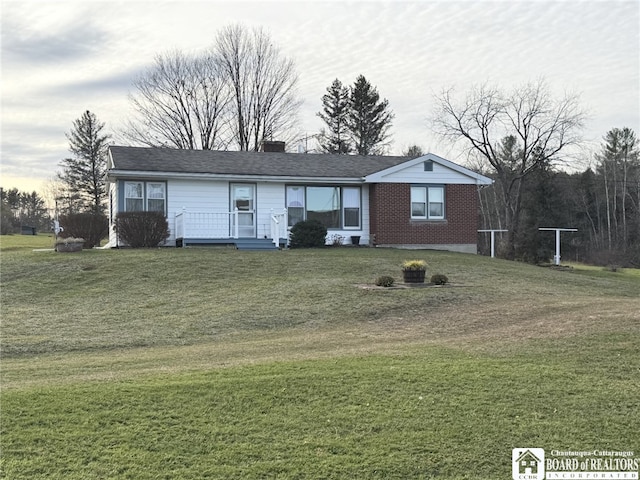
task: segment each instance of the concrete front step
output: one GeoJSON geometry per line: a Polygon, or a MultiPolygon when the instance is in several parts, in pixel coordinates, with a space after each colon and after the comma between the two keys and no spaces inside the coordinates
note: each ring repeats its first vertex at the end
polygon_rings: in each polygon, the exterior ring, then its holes
{"type": "Polygon", "coordinates": [[[235,239],[234,242],[238,250],[278,250],[279,248],[271,240],[267,239],[235,239]]]}
{"type": "MultiPolygon", "coordinates": [[[[225,239],[192,238],[191,238],[186,239],[178,239],[176,246],[224,246],[222,245],[234,246],[238,249],[243,250],[276,250],[280,249],[269,239],[244,238],[236,239],[231,238],[225,239]]],[[[281,243],[280,246],[282,248],[286,247],[286,243],[281,243]]]]}

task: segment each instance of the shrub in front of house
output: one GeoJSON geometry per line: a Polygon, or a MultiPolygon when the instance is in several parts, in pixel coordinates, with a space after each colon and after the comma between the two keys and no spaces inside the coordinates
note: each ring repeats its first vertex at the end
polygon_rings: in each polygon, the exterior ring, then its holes
{"type": "Polygon", "coordinates": [[[324,247],[327,233],[327,229],[323,224],[316,220],[305,220],[297,223],[291,228],[290,237],[290,248],[305,248],[324,247]]]}
{"type": "Polygon", "coordinates": [[[448,283],[448,278],[446,275],[442,274],[433,274],[430,279],[430,283],[436,285],[444,285],[448,283]]]}
{"type": "Polygon", "coordinates": [[[388,275],[382,275],[377,278],[375,282],[376,285],[379,286],[385,287],[389,287],[393,286],[394,282],[394,278],[388,275]]]}
{"type": "Polygon", "coordinates": [[[118,237],[129,246],[133,248],[152,248],[157,247],[165,241],[170,235],[167,221],[163,213],[138,211],[139,212],[122,212],[117,214],[115,226],[118,237]]]}
{"type": "Polygon", "coordinates": [[[100,244],[101,240],[107,237],[108,233],[108,220],[106,216],[100,213],[78,213],[59,216],[59,222],[64,230],[60,232],[59,237],[64,238],[80,238],[84,239],[84,248],[92,248],[100,244]]]}
{"type": "Polygon", "coordinates": [[[335,247],[339,247],[343,245],[344,241],[344,237],[338,234],[333,234],[328,237],[328,244],[331,246],[335,247]]]}

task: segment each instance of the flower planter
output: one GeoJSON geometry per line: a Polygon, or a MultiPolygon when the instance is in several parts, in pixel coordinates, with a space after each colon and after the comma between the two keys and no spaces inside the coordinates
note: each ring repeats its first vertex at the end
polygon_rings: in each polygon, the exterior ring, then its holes
{"type": "Polygon", "coordinates": [[[84,242],[71,242],[69,243],[60,243],[56,245],[56,250],[57,252],[66,253],[77,252],[82,251],[84,242]]]}
{"type": "Polygon", "coordinates": [[[351,241],[352,245],[357,246],[359,246],[360,241],[361,237],[362,236],[351,236],[351,241]]]}
{"type": "Polygon", "coordinates": [[[426,271],[424,270],[403,270],[403,278],[405,283],[424,283],[425,279],[426,271]]]}

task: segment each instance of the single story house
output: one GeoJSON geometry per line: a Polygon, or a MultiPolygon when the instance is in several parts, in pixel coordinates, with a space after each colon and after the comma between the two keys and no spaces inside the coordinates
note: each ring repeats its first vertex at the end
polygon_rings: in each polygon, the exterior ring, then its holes
{"type": "Polygon", "coordinates": [[[240,247],[249,241],[278,245],[287,241],[289,228],[302,219],[317,219],[328,228],[328,241],[338,235],[344,238],[344,244],[354,243],[409,248],[425,248],[477,253],[478,203],[478,187],[491,184],[492,180],[431,153],[417,158],[394,156],[373,156],[285,153],[283,142],[265,142],[264,152],[187,150],[114,146],[109,147],[107,175],[109,202],[109,247],[123,246],[114,228],[117,212],[140,210],[157,210],[166,215],[171,233],[166,245],[186,246],[190,244],[231,243],[240,247]]]}

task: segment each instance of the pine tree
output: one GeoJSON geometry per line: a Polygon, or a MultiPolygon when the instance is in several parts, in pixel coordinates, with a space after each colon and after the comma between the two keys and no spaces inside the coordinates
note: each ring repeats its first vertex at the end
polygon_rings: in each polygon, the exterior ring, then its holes
{"type": "Polygon", "coordinates": [[[378,90],[370,84],[363,75],[359,75],[350,91],[350,110],[348,116],[348,127],[357,153],[363,155],[382,154],[388,143],[390,126],[394,116],[388,106],[388,100],[384,99],[380,101],[378,90]]]}
{"type": "Polygon", "coordinates": [[[349,89],[341,83],[339,79],[335,79],[330,87],[327,88],[327,93],[322,98],[323,111],[316,114],[327,124],[328,131],[322,129],[319,143],[323,152],[330,153],[346,154],[352,152],[352,146],[348,137],[347,122],[347,118],[350,108],[349,89]]]}
{"type": "Polygon", "coordinates": [[[80,118],[74,121],[72,131],[66,135],[70,145],[70,151],[74,157],[62,160],[61,165],[63,171],[58,174],[59,178],[65,183],[69,190],[69,196],[76,195],[80,198],[81,209],[95,213],[100,213],[103,209],[106,197],[104,177],[106,172],[107,147],[110,136],[102,133],[104,126],[92,112],[86,110],[80,118]]]}

